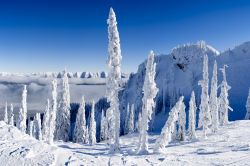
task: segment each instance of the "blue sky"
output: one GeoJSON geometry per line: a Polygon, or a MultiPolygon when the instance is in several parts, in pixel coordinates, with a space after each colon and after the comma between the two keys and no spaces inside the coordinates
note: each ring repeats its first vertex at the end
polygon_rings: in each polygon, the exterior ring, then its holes
{"type": "Polygon", "coordinates": [[[128,72],[137,70],[137,66],[147,57],[149,50],[154,50],[156,54],[169,53],[175,45],[203,40],[221,51],[246,41],[250,41],[250,0],[88,0],[70,0],[66,1],[44,0],[0,0],[0,71],[15,72],[62,71],[66,66],[69,71],[97,71],[106,70],[107,48],[108,43],[106,22],[110,6],[112,6],[116,12],[121,41],[121,46],[123,59],[122,66],[123,71],[128,72]]]}

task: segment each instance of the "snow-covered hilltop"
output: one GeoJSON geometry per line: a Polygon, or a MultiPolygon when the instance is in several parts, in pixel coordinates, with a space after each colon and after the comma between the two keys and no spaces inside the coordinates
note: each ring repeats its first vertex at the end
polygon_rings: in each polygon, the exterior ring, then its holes
{"type": "MultiPolygon", "coordinates": [[[[209,79],[211,79],[214,60],[217,60],[218,68],[221,68],[223,64],[227,64],[229,66],[227,69],[227,77],[228,83],[232,88],[229,92],[230,105],[235,110],[229,114],[229,119],[232,120],[243,119],[245,115],[245,105],[248,93],[248,89],[250,85],[250,75],[249,71],[250,61],[250,42],[244,43],[234,48],[221,53],[212,47],[202,41],[194,44],[188,44],[174,48],[170,54],[166,55],[160,55],[155,58],[156,66],[156,78],[155,78],[159,91],[156,100],[156,106],[155,110],[156,116],[156,120],[154,120],[153,128],[160,129],[166,121],[167,115],[163,112],[169,112],[169,108],[175,104],[180,95],[184,95],[186,105],[189,100],[191,92],[193,89],[197,97],[196,101],[198,105],[200,101],[199,95],[200,97],[201,90],[198,83],[202,76],[202,64],[204,55],[208,54],[209,64],[209,79]]],[[[141,109],[142,104],[141,100],[142,96],[142,87],[145,75],[145,67],[146,61],[139,65],[138,70],[135,74],[131,74],[129,79],[122,94],[120,108],[125,115],[127,103],[135,105],[136,118],[138,117],[138,113],[141,109]]],[[[222,78],[221,72],[218,72],[218,81],[221,82],[222,78]]]]}

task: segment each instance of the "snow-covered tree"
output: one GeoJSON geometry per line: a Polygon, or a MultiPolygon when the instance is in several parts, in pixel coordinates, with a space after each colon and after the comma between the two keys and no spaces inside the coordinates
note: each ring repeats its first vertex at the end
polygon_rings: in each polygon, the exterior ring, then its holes
{"type": "Polygon", "coordinates": [[[96,102],[92,101],[92,107],[90,116],[90,120],[89,135],[89,141],[90,145],[92,145],[96,144],[96,129],[95,114],[95,103],[96,102]]]}
{"type": "Polygon", "coordinates": [[[170,139],[171,141],[171,134],[174,132],[172,131],[176,125],[176,121],[177,121],[179,116],[179,112],[183,109],[183,101],[184,97],[182,96],[181,96],[176,104],[171,110],[169,113],[168,119],[163,127],[160,135],[157,139],[154,148],[154,153],[162,153],[166,145],[168,145],[169,141],[170,139]]]}
{"type": "Polygon", "coordinates": [[[41,123],[40,113],[36,113],[34,120],[35,133],[34,137],[39,140],[42,140],[41,123]]]}
{"type": "Polygon", "coordinates": [[[5,106],[4,117],[4,121],[7,125],[8,123],[8,107],[7,109],[8,105],[6,101],[5,106]]]}
{"type": "Polygon", "coordinates": [[[69,140],[70,122],[70,98],[69,85],[67,73],[68,72],[64,71],[61,88],[61,98],[59,102],[59,105],[56,117],[56,139],[59,140],[67,141],[69,140]]]}
{"type": "Polygon", "coordinates": [[[34,121],[33,120],[29,120],[28,125],[28,133],[31,137],[35,136],[33,135],[34,125],[34,121]]]}
{"type": "Polygon", "coordinates": [[[186,117],[185,106],[184,102],[181,102],[179,105],[179,111],[178,124],[179,128],[178,129],[178,139],[181,141],[185,141],[185,137],[186,129],[185,130],[186,124],[186,117]]]}
{"type": "Polygon", "coordinates": [[[110,153],[120,151],[119,143],[120,129],[120,115],[119,104],[118,93],[120,89],[121,75],[121,62],[122,58],[121,54],[120,43],[119,33],[117,27],[117,25],[116,16],[112,8],[110,8],[109,17],[107,21],[108,25],[108,34],[109,44],[108,49],[109,55],[107,63],[109,71],[107,79],[107,85],[106,83],[107,89],[107,99],[110,104],[110,106],[107,111],[107,116],[109,119],[109,137],[110,153]]]}
{"type": "Polygon", "coordinates": [[[90,143],[89,138],[89,128],[86,124],[86,144],[89,144],[90,143]]]}
{"type": "Polygon", "coordinates": [[[190,140],[192,140],[196,139],[195,127],[196,125],[196,109],[197,109],[195,101],[195,95],[194,91],[192,91],[191,96],[189,103],[189,115],[188,130],[188,135],[190,140]]]}
{"type": "Polygon", "coordinates": [[[106,139],[105,137],[106,133],[105,135],[106,129],[106,119],[104,115],[104,110],[102,110],[101,117],[100,132],[100,140],[105,140],[106,139]]]}
{"type": "Polygon", "coordinates": [[[47,105],[44,113],[42,127],[42,134],[43,140],[48,142],[49,138],[49,125],[50,121],[49,123],[50,119],[50,101],[51,100],[47,99],[47,105]]]}
{"type": "Polygon", "coordinates": [[[50,110],[49,131],[49,144],[53,144],[55,129],[56,123],[57,107],[57,81],[55,78],[52,82],[52,109],[50,110]]]}
{"type": "Polygon", "coordinates": [[[221,90],[219,98],[219,111],[220,115],[219,118],[221,126],[222,125],[224,125],[228,123],[228,110],[234,111],[233,110],[229,105],[228,95],[228,91],[232,88],[227,84],[226,75],[226,67],[229,67],[226,65],[224,65],[223,68],[219,69],[222,71],[223,76],[223,80],[221,84],[220,85],[221,90]]]}
{"type": "Polygon", "coordinates": [[[134,124],[134,104],[132,104],[130,110],[128,121],[128,133],[130,133],[134,132],[135,127],[134,124]]]}
{"type": "Polygon", "coordinates": [[[209,105],[210,103],[211,118],[212,124],[211,126],[212,132],[216,132],[218,130],[219,122],[218,105],[218,100],[217,93],[218,85],[217,81],[218,83],[217,76],[217,63],[215,60],[213,70],[213,74],[211,82],[211,89],[210,96],[210,100],[209,105]]]}
{"type": "Polygon", "coordinates": [[[209,103],[208,85],[209,81],[208,74],[208,59],[207,55],[204,56],[203,67],[203,80],[199,81],[199,83],[198,83],[201,87],[202,89],[201,100],[199,116],[199,120],[198,127],[202,127],[203,128],[204,138],[206,138],[206,134],[208,129],[209,124],[211,123],[211,119],[209,103]]]}
{"type": "Polygon", "coordinates": [[[16,122],[16,126],[21,132],[21,122],[23,117],[22,112],[23,114],[22,108],[20,108],[18,114],[17,118],[15,119],[17,119],[16,122]]]}
{"type": "Polygon", "coordinates": [[[140,134],[141,138],[139,144],[139,148],[138,153],[141,154],[147,154],[148,152],[148,143],[147,132],[149,125],[149,121],[151,120],[152,116],[153,110],[155,106],[154,98],[155,98],[158,91],[158,88],[156,87],[155,78],[155,73],[156,65],[154,62],[154,55],[153,51],[150,51],[147,62],[146,71],[143,88],[143,95],[142,104],[143,102],[142,111],[142,127],[140,131],[140,134]]]}
{"type": "Polygon", "coordinates": [[[22,99],[20,112],[19,117],[20,127],[19,125],[20,129],[19,127],[20,131],[23,131],[21,132],[26,133],[26,127],[27,111],[27,91],[26,86],[25,84],[23,90],[22,95],[22,99]]]}
{"type": "Polygon", "coordinates": [[[128,123],[129,120],[130,110],[130,106],[128,102],[127,107],[127,113],[125,119],[125,126],[124,133],[127,134],[128,134],[128,129],[129,131],[128,126],[129,121],[128,123]]]}
{"type": "Polygon", "coordinates": [[[14,125],[14,109],[13,104],[10,104],[10,107],[9,112],[10,110],[9,115],[9,125],[15,126],[14,125]]]}
{"type": "Polygon", "coordinates": [[[246,111],[245,120],[250,120],[250,89],[249,87],[248,98],[247,96],[246,107],[246,111]]]}
{"type": "Polygon", "coordinates": [[[86,137],[86,131],[87,133],[86,125],[85,108],[85,101],[84,96],[82,96],[82,100],[79,108],[78,111],[76,119],[76,123],[74,131],[74,135],[73,140],[76,142],[86,143],[86,139],[89,139],[87,138],[86,137]]]}

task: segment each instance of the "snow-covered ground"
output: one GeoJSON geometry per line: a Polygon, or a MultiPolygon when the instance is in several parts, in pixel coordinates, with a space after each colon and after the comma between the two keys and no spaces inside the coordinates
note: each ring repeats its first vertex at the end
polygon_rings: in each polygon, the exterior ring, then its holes
{"type": "MultiPolygon", "coordinates": [[[[71,143],[56,142],[54,146],[47,145],[47,144],[36,140],[28,135],[22,133],[15,127],[7,125],[3,122],[0,122],[0,161],[1,165],[33,165],[31,166],[40,165],[99,165],[97,166],[106,165],[128,165],[126,166],[135,165],[193,165],[249,165],[250,161],[250,121],[235,121],[219,129],[219,131],[215,134],[209,134],[207,140],[203,140],[201,137],[202,132],[197,130],[198,140],[194,142],[187,141],[180,143],[172,143],[167,146],[164,154],[137,155],[134,153],[138,140],[137,134],[121,137],[121,154],[109,155],[108,152],[108,148],[105,142],[98,143],[94,146],[71,143]]],[[[156,138],[159,135],[149,135],[149,148],[151,152],[156,138]]]]}

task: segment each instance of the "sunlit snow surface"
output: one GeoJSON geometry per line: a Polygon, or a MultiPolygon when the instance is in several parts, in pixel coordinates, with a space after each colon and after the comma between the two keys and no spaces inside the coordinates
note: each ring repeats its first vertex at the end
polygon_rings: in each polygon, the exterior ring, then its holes
{"type": "MultiPolygon", "coordinates": [[[[104,141],[93,146],[70,143],[56,142],[54,146],[47,145],[32,138],[25,134],[20,133],[19,130],[14,127],[6,125],[4,122],[0,122],[0,161],[1,165],[33,165],[31,166],[40,165],[96,165],[100,166],[105,165],[125,165],[129,166],[134,165],[141,165],[145,166],[150,165],[249,165],[250,161],[250,121],[235,121],[226,126],[219,129],[218,133],[214,134],[208,134],[208,139],[204,141],[201,137],[202,132],[198,130],[198,140],[195,142],[172,143],[166,147],[165,154],[161,154],[137,155],[134,153],[138,140],[137,134],[121,137],[121,153],[112,155],[108,154],[108,147],[104,141]]],[[[151,135],[149,138],[149,147],[151,152],[157,135],[151,135]]]]}

